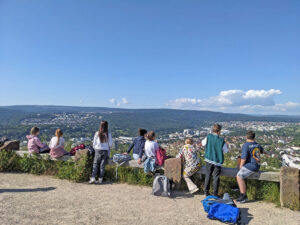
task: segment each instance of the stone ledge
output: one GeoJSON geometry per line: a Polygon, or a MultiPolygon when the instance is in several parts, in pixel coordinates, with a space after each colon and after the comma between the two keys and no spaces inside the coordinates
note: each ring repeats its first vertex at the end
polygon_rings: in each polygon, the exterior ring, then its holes
{"type": "MultiPolygon", "coordinates": [[[[261,171],[259,172],[254,174],[249,177],[249,179],[261,180],[275,182],[280,182],[280,172],[267,172],[261,171]]],[[[234,168],[229,168],[223,167],[221,172],[221,176],[232,177],[236,177],[236,175],[238,171],[238,169],[234,168]]],[[[45,159],[53,160],[58,161],[66,161],[70,159],[74,160],[76,156],[64,156],[57,159],[50,157],[47,153],[45,154],[40,154],[41,157],[45,159]]],[[[139,165],[136,160],[131,160],[121,165],[125,166],[137,168],[144,168],[143,164],[139,165]]],[[[25,154],[29,155],[28,151],[15,151],[19,156],[24,157],[25,154]]],[[[205,176],[205,166],[202,166],[198,174],[204,174],[205,176]]],[[[108,161],[108,165],[115,165],[111,158],[108,161]]]]}
{"type": "MultiPolygon", "coordinates": [[[[72,159],[73,161],[74,157],[75,156],[63,156],[59,158],[53,158],[47,153],[43,154],[40,154],[40,155],[43,159],[47,159],[57,161],[66,161],[72,159]]],[[[26,156],[24,155],[30,156],[31,154],[27,151],[15,151],[16,154],[22,157],[26,156]]]]}

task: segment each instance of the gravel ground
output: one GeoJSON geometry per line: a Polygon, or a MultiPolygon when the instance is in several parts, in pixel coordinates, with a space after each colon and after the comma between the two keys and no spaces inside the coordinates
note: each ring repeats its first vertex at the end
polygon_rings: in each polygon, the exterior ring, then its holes
{"type": "MultiPolygon", "coordinates": [[[[213,221],[206,218],[206,214],[203,210],[201,201],[205,196],[197,195],[193,197],[180,192],[175,192],[175,199],[156,197],[151,195],[151,188],[121,184],[90,185],[83,183],[74,183],[45,176],[37,176],[25,174],[4,173],[0,173],[0,224],[10,225],[11,224],[83,224],[140,224],[162,225],[165,224],[203,224],[207,225],[214,224],[222,224],[217,221],[213,221]]],[[[292,225],[300,225],[300,212],[293,211],[283,208],[277,208],[272,204],[261,202],[253,202],[241,205],[243,224],[251,224],[264,225],[268,224],[277,225],[285,224],[292,225]]]]}

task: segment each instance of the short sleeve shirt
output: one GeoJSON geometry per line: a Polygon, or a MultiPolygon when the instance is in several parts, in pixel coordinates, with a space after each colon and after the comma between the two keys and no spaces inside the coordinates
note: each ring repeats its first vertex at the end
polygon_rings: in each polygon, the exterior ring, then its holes
{"type": "Polygon", "coordinates": [[[256,172],[259,170],[260,166],[260,156],[262,152],[263,154],[263,148],[256,142],[246,142],[242,147],[242,152],[241,159],[245,159],[246,161],[244,167],[245,167],[250,170],[256,172]]]}

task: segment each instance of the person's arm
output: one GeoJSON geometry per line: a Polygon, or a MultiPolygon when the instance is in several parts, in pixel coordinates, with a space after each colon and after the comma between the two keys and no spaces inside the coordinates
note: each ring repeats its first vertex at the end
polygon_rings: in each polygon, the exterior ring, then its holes
{"type": "Polygon", "coordinates": [[[229,148],[227,143],[226,142],[223,146],[223,152],[224,154],[228,153],[230,149],[229,148]]]}
{"type": "Polygon", "coordinates": [[[140,150],[139,155],[138,164],[141,164],[142,163],[142,159],[145,149],[145,142],[143,142],[140,150]]]}
{"type": "Polygon", "coordinates": [[[201,141],[202,146],[205,147],[207,143],[207,137],[201,141]]]}
{"type": "Polygon", "coordinates": [[[144,152],[145,146],[145,142],[143,142],[139,153],[139,158],[142,159],[144,152]]]}
{"type": "Polygon", "coordinates": [[[129,154],[134,146],[135,142],[135,139],[129,147],[126,153],[129,154]]]}
{"type": "Polygon", "coordinates": [[[109,135],[109,141],[108,145],[109,143],[109,148],[112,148],[112,144],[113,144],[112,140],[112,136],[110,132],[109,135]]]}
{"type": "Polygon", "coordinates": [[[65,139],[63,137],[61,140],[61,147],[63,147],[64,149],[65,143],[65,139]]]}
{"type": "Polygon", "coordinates": [[[248,152],[248,148],[246,144],[245,143],[242,147],[242,151],[241,158],[240,168],[241,168],[245,165],[247,157],[248,152]]]}
{"type": "Polygon", "coordinates": [[[46,146],[42,143],[41,142],[38,137],[37,139],[36,137],[35,142],[35,144],[40,148],[42,148],[46,146]]]}
{"type": "Polygon", "coordinates": [[[94,136],[93,143],[93,148],[95,149],[98,137],[98,133],[96,132],[94,136]]]}

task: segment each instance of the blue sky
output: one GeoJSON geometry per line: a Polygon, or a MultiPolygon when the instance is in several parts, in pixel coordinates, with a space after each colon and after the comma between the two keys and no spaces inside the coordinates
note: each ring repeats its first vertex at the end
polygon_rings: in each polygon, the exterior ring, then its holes
{"type": "Polygon", "coordinates": [[[0,0],[0,105],[16,105],[24,104],[98,106],[136,108],[153,108],[206,109],[227,112],[278,114],[300,114],[300,1],[254,0],[243,1],[219,0],[196,1],[156,0],[149,1],[133,0],[106,1],[46,0],[26,1],[0,0]]]}

